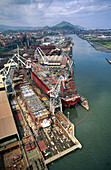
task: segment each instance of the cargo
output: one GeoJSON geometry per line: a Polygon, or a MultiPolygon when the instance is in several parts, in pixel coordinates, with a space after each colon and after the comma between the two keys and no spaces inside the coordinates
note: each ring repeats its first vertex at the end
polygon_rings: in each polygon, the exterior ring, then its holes
{"type": "MultiPolygon", "coordinates": [[[[40,119],[44,119],[45,117],[49,117],[49,113],[50,114],[45,108],[45,107],[41,102],[39,98],[34,92],[29,85],[21,85],[21,94],[23,98],[24,99],[28,110],[30,114],[34,121],[39,121],[40,119]],[[33,95],[30,95],[31,92],[33,95]]],[[[20,120],[20,115],[19,118],[20,120]]]]}

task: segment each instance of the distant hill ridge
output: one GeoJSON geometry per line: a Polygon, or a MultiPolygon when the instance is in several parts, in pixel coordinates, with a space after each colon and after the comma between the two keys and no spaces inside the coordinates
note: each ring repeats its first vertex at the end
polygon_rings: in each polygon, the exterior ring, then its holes
{"type": "Polygon", "coordinates": [[[4,25],[0,25],[0,29],[9,30],[13,29],[15,30],[22,29],[20,30],[24,29],[22,30],[27,29],[33,29],[31,30],[38,29],[64,29],[68,30],[77,29],[81,29],[82,27],[78,25],[74,25],[68,22],[64,21],[62,21],[62,22],[56,25],[51,27],[47,26],[43,27],[33,27],[29,26],[31,27],[27,26],[12,26],[4,25]]]}
{"type": "Polygon", "coordinates": [[[64,21],[62,21],[62,22],[52,27],[52,28],[56,28],[61,29],[59,28],[64,29],[78,29],[82,28],[82,27],[78,25],[74,25],[68,22],[64,21]]]}

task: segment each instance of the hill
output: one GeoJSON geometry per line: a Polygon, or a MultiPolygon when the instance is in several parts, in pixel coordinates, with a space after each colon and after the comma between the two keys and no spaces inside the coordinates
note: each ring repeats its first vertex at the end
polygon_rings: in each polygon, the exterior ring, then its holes
{"type": "Polygon", "coordinates": [[[77,25],[74,25],[68,22],[64,21],[62,21],[62,22],[52,27],[47,26],[43,27],[35,27],[21,26],[14,26],[0,25],[0,30],[29,30],[44,29],[60,29],[71,30],[75,30],[83,28],[77,25]]]}
{"type": "Polygon", "coordinates": [[[77,25],[74,25],[68,22],[64,21],[62,21],[62,22],[52,27],[54,29],[63,29],[70,30],[77,29],[75,30],[79,29],[83,28],[77,25]]]}

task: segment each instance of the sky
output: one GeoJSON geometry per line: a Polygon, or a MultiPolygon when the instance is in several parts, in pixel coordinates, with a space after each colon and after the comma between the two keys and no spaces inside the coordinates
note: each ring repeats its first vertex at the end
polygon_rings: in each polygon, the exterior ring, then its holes
{"type": "Polygon", "coordinates": [[[75,25],[79,25],[85,28],[111,28],[111,0],[0,0],[0,25],[19,26],[44,26],[48,25],[49,26],[53,26],[63,21],[66,21],[71,23],[75,25]]]}

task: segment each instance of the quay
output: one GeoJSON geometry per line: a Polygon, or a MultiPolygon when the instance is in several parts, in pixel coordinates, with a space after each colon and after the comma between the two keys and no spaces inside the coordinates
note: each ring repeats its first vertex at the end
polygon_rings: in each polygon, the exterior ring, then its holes
{"type": "MultiPolygon", "coordinates": [[[[37,169],[38,166],[40,169],[44,169],[48,170],[46,165],[59,158],[75,150],[75,149],[79,149],[82,148],[82,147],[78,140],[75,138],[74,133],[74,126],[67,118],[62,112],[58,111],[53,115],[52,113],[52,118],[54,122],[52,127],[47,127],[43,129],[37,128],[40,125],[30,116],[32,116],[26,108],[25,102],[24,101],[20,95],[22,91],[18,88],[16,91],[16,98],[12,95],[11,94],[10,102],[16,125],[18,129],[18,134],[19,142],[18,149],[20,144],[20,146],[22,150],[20,155],[17,159],[19,162],[21,159],[21,153],[23,156],[24,163],[23,165],[20,161],[20,166],[32,167],[36,169],[37,169]],[[30,148],[27,148],[29,144],[33,143],[35,143],[31,146],[33,146],[32,150],[27,150],[30,148]],[[46,149],[40,148],[40,144],[43,141],[44,144],[46,149]]],[[[33,88],[31,88],[31,84],[29,83],[24,79],[24,81],[27,84],[24,83],[25,87],[30,87],[28,90],[33,93],[33,88]]],[[[15,156],[15,152],[12,154],[14,155],[9,158],[9,155],[4,154],[4,158],[8,158],[8,159],[12,160],[15,156]]],[[[10,145],[1,152],[7,152],[7,149],[11,147],[10,145]]],[[[16,162],[16,160],[13,165],[11,165],[11,161],[9,166],[14,166],[14,165],[18,166],[16,162]]],[[[41,103],[43,109],[43,103],[41,103]]],[[[14,146],[16,144],[12,144],[14,148],[14,146]]],[[[4,163],[8,165],[8,162],[4,163]]],[[[20,151],[16,153],[18,154],[20,151]]],[[[36,97],[36,92],[35,95],[36,97]]],[[[12,153],[12,148],[11,151],[12,153]]]]}
{"type": "MultiPolygon", "coordinates": [[[[18,130],[18,134],[19,144],[21,149],[21,153],[19,157],[21,160],[21,155],[23,155],[23,159],[24,163],[23,165],[20,161],[20,166],[32,167],[32,168],[36,169],[38,168],[42,170],[42,169],[46,169],[47,170],[47,166],[46,165],[59,158],[75,150],[76,149],[80,149],[83,147],[80,143],[76,138],[74,134],[74,126],[69,120],[63,113],[63,112],[57,110],[55,113],[50,112],[48,108],[48,106],[46,110],[46,106],[41,99],[45,98],[44,94],[40,91],[40,95],[36,94],[37,88],[33,86],[32,87],[31,79],[29,83],[25,78],[24,71],[22,70],[18,73],[20,73],[17,78],[22,77],[22,82],[20,78],[20,83],[18,83],[18,80],[12,84],[15,90],[15,93],[10,95],[10,103],[12,111],[13,116],[18,130]],[[41,127],[41,123],[42,124],[44,119],[48,120],[47,121],[51,120],[52,123],[45,127],[41,127]],[[36,104],[38,103],[39,105],[36,104]]],[[[16,167],[17,165],[16,160],[15,163],[16,167]]],[[[12,160],[14,156],[10,158],[12,160]]],[[[4,151],[5,152],[6,148],[4,151]]]]}
{"type": "MultiPolygon", "coordinates": [[[[51,126],[41,129],[36,127],[39,127],[40,123],[41,120],[37,121],[37,119],[33,118],[33,116],[31,112],[31,110],[27,105],[26,107],[26,103],[22,95],[22,99],[21,97],[19,97],[18,98],[20,102],[20,98],[21,98],[20,106],[23,109],[26,114],[25,116],[27,121],[29,125],[32,130],[35,137],[36,142],[38,145],[40,154],[41,154],[44,161],[45,165],[75,150],[76,149],[81,149],[82,147],[82,146],[79,141],[75,138],[74,133],[74,126],[69,120],[62,112],[58,111],[56,111],[56,113],[51,116],[54,123],[53,122],[53,126],[51,126]],[[41,148],[41,147],[39,143],[43,143],[45,149],[41,148]],[[27,106],[28,110],[26,111],[25,107],[26,108],[27,106]],[[30,110],[30,112],[27,111],[30,110]]],[[[36,88],[30,85],[33,83],[29,82],[31,83],[26,82],[27,85],[24,84],[24,87],[27,89],[28,86],[28,90],[32,93],[33,92],[36,96],[35,90],[36,92],[36,88]],[[33,91],[33,87],[34,89],[34,91],[33,91]]],[[[44,103],[37,102],[40,103],[39,109],[42,105],[42,110],[44,107],[43,108],[44,103]]],[[[39,95],[39,101],[42,97],[43,99],[43,95],[40,91],[41,97],[39,95]]],[[[49,113],[46,109],[45,111],[49,116],[49,113]]],[[[33,98],[29,100],[33,101],[33,98]]],[[[20,88],[19,90],[21,91],[20,88]]],[[[28,93],[27,94],[28,96],[28,93]]],[[[25,97],[25,94],[24,95],[25,97]]],[[[34,107],[33,108],[34,110],[34,107]]]]}
{"type": "Polygon", "coordinates": [[[66,150],[62,152],[61,152],[54,156],[50,158],[45,161],[45,164],[48,164],[61,157],[73,151],[78,148],[81,149],[81,147],[82,147],[80,143],[76,144],[78,145],[73,146],[66,150]]]}

